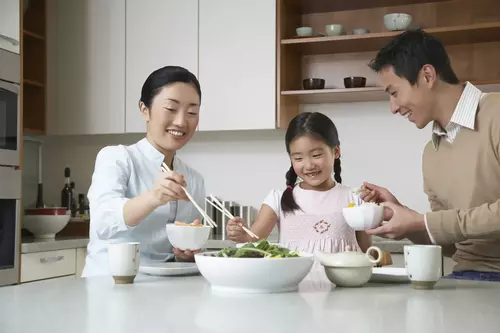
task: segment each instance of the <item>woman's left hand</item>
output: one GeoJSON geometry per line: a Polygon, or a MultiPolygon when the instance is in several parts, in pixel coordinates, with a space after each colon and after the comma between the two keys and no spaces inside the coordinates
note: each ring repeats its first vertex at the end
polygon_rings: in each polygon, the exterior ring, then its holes
{"type": "MultiPolygon", "coordinates": [[[[177,262],[194,262],[194,256],[196,253],[200,253],[200,250],[195,250],[193,251],[189,250],[183,251],[177,248],[173,248],[173,252],[175,256],[177,262]]],[[[194,224],[201,224],[200,220],[196,219],[193,223],[194,224]]]]}

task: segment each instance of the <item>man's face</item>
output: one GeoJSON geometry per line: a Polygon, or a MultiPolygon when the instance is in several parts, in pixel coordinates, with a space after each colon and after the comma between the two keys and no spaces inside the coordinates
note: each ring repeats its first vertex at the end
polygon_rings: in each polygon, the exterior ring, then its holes
{"type": "Polygon", "coordinates": [[[432,87],[434,83],[433,75],[427,75],[429,71],[433,72],[433,69],[425,66],[420,71],[416,84],[412,86],[409,81],[396,75],[392,67],[386,67],[380,71],[380,78],[386,92],[390,93],[390,105],[392,113],[402,115],[415,124],[417,128],[421,129],[426,127],[433,119],[433,114],[434,96],[432,91],[432,87]]]}

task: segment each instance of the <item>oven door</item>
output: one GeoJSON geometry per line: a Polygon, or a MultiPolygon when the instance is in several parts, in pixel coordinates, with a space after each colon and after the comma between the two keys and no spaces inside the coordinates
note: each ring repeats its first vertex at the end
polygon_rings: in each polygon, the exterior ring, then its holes
{"type": "Polygon", "coordinates": [[[0,80],[0,166],[20,166],[20,123],[19,100],[19,85],[0,80]]]}
{"type": "Polygon", "coordinates": [[[0,167],[0,262],[0,286],[20,283],[19,282],[20,239],[20,213],[21,183],[21,171],[10,167],[0,167]]]}

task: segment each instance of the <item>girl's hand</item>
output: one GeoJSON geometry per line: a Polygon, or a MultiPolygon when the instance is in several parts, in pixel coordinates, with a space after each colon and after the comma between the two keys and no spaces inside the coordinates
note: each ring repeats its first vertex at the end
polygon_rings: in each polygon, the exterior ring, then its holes
{"type": "Polygon", "coordinates": [[[173,171],[169,171],[165,172],[162,172],[155,182],[153,188],[149,194],[151,195],[153,203],[157,206],[160,206],[166,204],[171,201],[184,200],[189,200],[186,195],[182,187],[186,187],[187,185],[182,174],[179,174],[173,171]]]}
{"type": "MultiPolygon", "coordinates": [[[[189,250],[183,251],[179,249],[175,248],[173,248],[173,252],[175,256],[177,262],[194,262],[194,256],[196,253],[200,253],[200,250],[196,250],[192,251],[189,250]]],[[[201,224],[200,220],[196,219],[193,223],[194,224],[201,224]]],[[[190,226],[185,226],[188,227],[190,226]]]]}
{"type": "Polygon", "coordinates": [[[242,227],[244,222],[240,217],[235,217],[234,219],[230,219],[227,224],[226,228],[227,234],[229,239],[237,243],[246,243],[251,241],[249,235],[244,231],[242,227]]]}

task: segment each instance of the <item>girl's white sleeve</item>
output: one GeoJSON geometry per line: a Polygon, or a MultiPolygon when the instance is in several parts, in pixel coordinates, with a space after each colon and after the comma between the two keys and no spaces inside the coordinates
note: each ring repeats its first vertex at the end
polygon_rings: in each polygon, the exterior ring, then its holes
{"type": "Polygon", "coordinates": [[[269,192],[269,193],[263,202],[263,204],[265,204],[270,207],[274,211],[277,216],[279,221],[281,206],[281,199],[283,192],[282,190],[278,190],[274,189],[269,192]]]}

